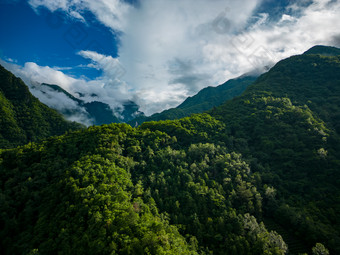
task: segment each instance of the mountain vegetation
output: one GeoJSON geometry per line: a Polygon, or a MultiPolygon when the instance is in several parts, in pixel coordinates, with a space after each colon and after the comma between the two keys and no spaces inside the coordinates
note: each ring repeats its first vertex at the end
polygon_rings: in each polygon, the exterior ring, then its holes
{"type": "Polygon", "coordinates": [[[82,126],[76,123],[72,123],[67,121],[58,113],[40,102],[37,98],[33,97],[28,88],[21,79],[18,78],[1,66],[0,67],[0,148],[6,148],[13,147],[36,141],[55,135],[61,135],[67,131],[81,128],[82,126]]]}
{"type": "Polygon", "coordinates": [[[53,137],[13,149],[0,149],[0,244],[4,254],[258,254],[340,254],[340,154],[339,122],[340,118],[340,57],[335,49],[319,46],[306,53],[280,61],[268,72],[262,75],[239,96],[207,112],[176,120],[154,121],[142,123],[137,129],[125,124],[109,124],[70,132],[58,137],[53,137]]]}
{"type": "Polygon", "coordinates": [[[192,119],[188,118],[180,121],[185,136],[189,142],[178,143],[175,137],[160,131],[152,131],[146,128],[135,129],[126,124],[114,124],[95,127],[49,139],[39,144],[32,144],[13,150],[6,150],[1,153],[1,204],[3,209],[0,218],[1,231],[0,236],[1,247],[5,247],[6,254],[54,254],[58,253],[77,254],[200,254],[208,253],[222,254],[226,251],[236,254],[283,254],[287,247],[278,233],[268,231],[263,224],[257,221],[254,215],[261,215],[261,195],[254,186],[256,179],[240,155],[233,152],[229,153],[221,146],[203,142],[211,137],[206,133],[211,127],[219,131],[224,125],[206,114],[192,119]],[[197,130],[192,124],[201,124],[197,130]],[[191,143],[190,138],[197,141],[191,143]]]}
{"type": "Polygon", "coordinates": [[[222,104],[224,102],[237,96],[241,95],[244,90],[253,82],[256,80],[257,76],[255,75],[245,75],[238,78],[229,80],[223,84],[216,87],[209,87],[205,88],[200,91],[195,95],[187,98],[184,102],[175,108],[168,109],[160,113],[156,113],[148,117],[141,115],[132,120],[127,122],[133,126],[137,123],[137,124],[141,124],[147,121],[172,120],[190,116],[191,114],[198,113],[202,113],[222,104]]]}
{"type": "Polygon", "coordinates": [[[265,215],[288,229],[301,238],[309,245],[316,242],[323,242],[337,255],[340,251],[340,223],[336,215],[340,214],[340,192],[339,188],[340,166],[340,114],[340,60],[339,49],[319,46],[300,56],[295,56],[281,61],[267,73],[263,75],[239,97],[210,112],[212,116],[228,124],[225,133],[230,148],[234,148],[250,160],[251,169],[260,173],[263,185],[274,193],[275,197],[268,200],[265,215]]]}

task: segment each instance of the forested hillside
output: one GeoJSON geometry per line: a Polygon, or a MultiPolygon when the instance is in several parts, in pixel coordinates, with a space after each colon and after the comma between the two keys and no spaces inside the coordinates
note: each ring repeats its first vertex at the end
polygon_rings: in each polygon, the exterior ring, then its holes
{"type": "Polygon", "coordinates": [[[184,139],[179,143],[176,137],[159,131],[151,131],[145,128],[135,129],[126,124],[114,124],[91,128],[48,140],[40,144],[32,144],[15,150],[3,151],[1,155],[1,198],[2,210],[0,221],[1,228],[0,241],[7,254],[54,254],[58,253],[75,254],[189,254],[206,253],[223,254],[227,252],[233,254],[284,254],[286,246],[280,236],[273,232],[268,232],[263,224],[253,216],[261,217],[262,212],[261,195],[256,187],[257,179],[239,154],[229,152],[221,145],[205,143],[223,128],[223,124],[206,115],[181,120],[173,126],[180,125],[182,134],[178,134],[178,139],[184,139]],[[215,134],[207,134],[214,129],[215,134]]]}
{"type": "Polygon", "coordinates": [[[202,113],[222,104],[224,102],[237,96],[241,95],[244,90],[253,82],[257,79],[256,75],[244,75],[244,76],[234,79],[229,80],[223,84],[216,87],[209,87],[205,88],[200,91],[195,95],[187,98],[184,102],[175,108],[168,109],[160,113],[156,113],[148,117],[144,116],[140,116],[128,122],[133,126],[137,123],[137,124],[141,124],[147,121],[170,120],[178,119],[189,116],[195,113],[202,113]]]}
{"type": "Polygon", "coordinates": [[[266,217],[274,218],[276,222],[289,229],[310,244],[317,241],[325,243],[337,255],[340,251],[340,222],[337,216],[340,212],[340,135],[340,60],[339,49],[318,46],[301,56],[294,56],[280,62],[267,73],[263,75],[240,97],[235,99],[212,111],[211,115],[228,124],[225,133],[230,148],[234,148],[250,159],[252,170],[260,173],[263,184],[275,189],[275,198],[269,200],[266,209],[266,217]]]}
{"type": "Polygon", "coordinates": [[[25,144],[31,141],[36,141],[55,135],[60,135],[69,130],[79,129],[82,126],[76,123],[67,122],[60,114],[44,105],[37,99],[31,95],[27,86],[23,82],[1,66],[0,67],[0,148],[7,148],[25,144]]]}
{"type": "Polygon", "coordinates": [[[146,122],[137,128],[133,128],[126,124],[111,124],[72,132],[40,142],[0,152],[0,202],[2,210],[0,217],[0,245],[6,254],[228,254],[340,254],[340,205],[340,139],[339,135],[340,93],[340,57],[328,48],[321,47],[322,52],[314,49],[312,53],[292,57],[281,61],[268,72],[259,77],[243,94],[204,114],[197,114],[178,120],[146,122]]]}

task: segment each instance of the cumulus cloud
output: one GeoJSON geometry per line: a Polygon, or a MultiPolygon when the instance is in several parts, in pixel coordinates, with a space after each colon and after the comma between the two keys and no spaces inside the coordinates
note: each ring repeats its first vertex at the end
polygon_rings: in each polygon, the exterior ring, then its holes
{"type": "Polygon", "coordinates": [[[29,0],[29,4],[36,10],[38,11],[39,7],[44,7],[48,9],[53,12],[57,10],[61,10],[67,13],[71,17],[85,22],[83,15],[84,11],[89,11],[93,13],[100,22],[114,30],[122,31],[124,27],[126,14],[128,13],[131,6],[123,1],[117,0],[95,0],[97,1],[89,0],[29,0]]]}
{"type": "MultiPolygon", "coordinates": [[[[0,64],[20,78],[28,85],[32,94],[38,98],[44,103],[50,107],[59,111],[65,114],[66,118],[73,121],[77,121],[86,125],[91,125],[94,121],[89,118],[88,114],[84,108],[64,94],[53,90],[45,86],[41,86],[41,83],[54,84],[59,86],[76,97],[82,96],[80,99],[86,103],[96,101],[100,101],[109,105],[112,110],[119,109],[126,100],[133,100],[133,97],[124,90],[125,88],[124,83],[111,77],[112,74],[109,74],[110,77],[104,75],[95,80],[89,80],[81,78],[77,79],[69,76],[60,71],[58,67],[54,68],[44,66],[40,66],[34,63],[29,62],[22,66],[4,61],[0,59],[0,64]]],[[[99,62],[93,61],[93,65],[104,66],[107,61],[109,66],[111,58],[101,55],[103,57],[96,60],[99,62]]],[[[119,118],[119,112],[115,112],[119,118]]]]}
{"type": "MultiPolygon", "coordinates": [[[[93,61],[89,66],[93,65],[99,68],[108,69],[104,75],[94,80],[88,80],[84,78],[75,78],[65,74],[57,67],[53,68],[46,66],[40,66],[35,63],[27,62],[23,67],[21,66],[3,61],[0,62],[2,64],[16,75],[22,78],[27,85],[34,87],[41,83],[56,84],[68,92],[74,95],[81,94],[83,95],[82,99],[86,102],[90,102],[94,100],[92,95],[96,95],[101,101],[110,105],[114,108],[120,105],[126,99],[130,99],[130,96],[127,91],[124,83],[112,76],[113,72],[109,67],[114,65],[115,59],[101,55],[104,57],[97,60],[99,61],[93,61]]],[[[87,52],[88,54],[93,53],[87,52]]]]}
{"type": "MultiPolygon", "coordinates": [[[[328,0],[294,1],[282,11],[280,19],[270,19],[271,13],[256,13],[263,0],[244,0],[241,5],[238,0],[184,0],[180,1],[166,0],[142,0],[137,8],[121,0],[100,0],[96,1],[84,0],[29,0],[30,5],[37,10],[41,7],[45,7],[52,11],[62,10],[73,18],[83,19],[86,11],[92,12],[99,21],[113,31],[120,39],[119,57],[115,58],[88,51],[82,51],[77,54],[92,61],[87,66],[103,70],[103,75],[92,81],[77,80],[45,67],[38,68],[42,73],[39,77],[34,75],[36,79],[50,76],[52,80],[71,91],[81,90],[94,91],[105,103],[118,104],[125,99],[132,99],[141,105],[141,110],[148,114],[178,105],[188,96],[192,95],[208,85],[216,85],[259,67],[270,66],[279,60],[295,54],[299,54],[316,44],[339,45],[340,1],[328,0]]],[[[27,63],[23,69],[35,73],[36,66],[32,63],[27,63]]]]}
{"type": "Polygon", "coordinates": [[[66,75],[61,72],[49,67],[41,67],[34,63],[27,63],[22,67],[18,65],[0,60],[0,64],[20,78],[29,86],[31,93],[43,103],[56,110],[64,114],[67,119],[71,121],[76,121],[88,126],[93,124],[93,120],[89,118],[89,116],[85,109],[76,102],[63,93],[55,91],[47,86],[42,86],[41,83],[56,84],[61,84],[65,90],[76,87],[74,85],[82,82],[66,75]]]}
{"type": "Polygon", "coordinates": [[[122,43],[119,52],[119,60],[126,69],[127,74],[124,78],[128,85],[132,85],[141,99],[142,110],[149,114],[155,111],[159,111],[170,106],[174,107],[187,97],[196,93],[201,89],[210,85],[218,85],[227,79],[241,74],[242,70],[236,70],[231,63],[232,57],[229,52],[225,52],[226,48],[230,47],[229,41],[233,35],[244,29],[249,18],[260,1],[246,1],[241,5],[236,1],[216,0],[212,1],[200,0],[171,1],[165,0],[149,0],[141,2],[140,8],[131,11],[131,16],[128,20],[125,32],[121,38],[122,43]],[[155,99],[155,95],[163,95],[155,99]]]}
{"type": "Polygon", "coordinates": [[[296,54],[300,54],[312,46],[320,44],[327,45],[332,45],[334,36],[339,33],[339,29],[337,25],[340,21],[340,1],[322,0],[314,0],[311,4],[306,7],[305,5],[301,6],[295,3],[295,4],[287,7],[287,13],[283,13],[281,20],[277,23],[266,22],[260,25],[255,24],[248,29],[245,34],[255,42],[241,52],[251,56],[251,51],[257,52],[255,48],[259,45],[264,49],[269,58],[276,62],[283,58],[296,54]]]}
{"type": "Polygon", "coordinates": [[[117,58],[113,58],[112,56],[108,56],[92,51],[81,51],[77,53],[83,57],[92,61],[88,66],[88,67],[93,68],[95,68],[104,72],[104,76],[109,77],[113,79],[118,81],[121,77],[125,75],[125,69],[121,64],[117,58]]]}
{"type": "Polygon", "coordinates": [[[34,96],[38,98],[41,102],[58,111],[64,114],[64,115],[68,120],[73,121],[84,124],[84,125],[89,126],[93,124],[94,122],[89,116],[87,112],[84,107],[80,106],[77,102],[73,100],[68,97],[64,93],[58,92],[48,87],[44,86],[39,86],[37,87],[31,87],[30,90],[34,96]]]}
{"type": "Polygon", "coordinates": [[[47,66],[40,66],[35,63],[31,62],[27,62],[23,67],[17,65],[13,65],[9,67],[15,74],[23,79],[26,84],[31,85],[38,83],[59,84],[63,88],[68,91],[72,90],[74,84],[78,81],[71,77],[64,74],[63,72],[47,66]]]}

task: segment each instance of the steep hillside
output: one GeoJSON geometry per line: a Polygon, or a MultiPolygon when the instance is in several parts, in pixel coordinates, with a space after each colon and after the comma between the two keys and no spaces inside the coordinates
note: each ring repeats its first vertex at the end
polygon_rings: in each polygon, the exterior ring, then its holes
{"type": "Polygon", "coordinates": [[[156,113],[149,117],[143,116],[138,117],[128,123],[134,126],[137,121],[138,125],[146,121],[170,120],[177,119],[189,116],[195,113],[202,113],[212,108],[220,105],[227,100],[239,95],[253,82],[256,80],[257,76],[242,76],[242,77],[234,79],[229,80],[223,84],[216,87],[208,87],[203,89],[193,96],[188,98],[181,104],[175,108],[169,109],[164,111],[160,113],[156,113]]]}
{"type": "Polygon", "coordinates": [[[244,94],[211,111],[212,116],[227,124],[224,140],[229,148],[233,148],[247,156],[250,160],[253,171],[258,171],[261,175],[261,180],[266,187],[275,187],[272,191],[276,196],[268,199],[266,207],[267,217],[274,217],[275,221],[292,230],[311,245],[317,241],[325,243],[336,254],[340,252],[340,223],[336,215],[340,214],[340,182],[340,136],[340,56],[332,56],[335,49],[322,47],[321,52],[326,52],[327,56],[320,54],[320,48],[312,48],[311,53],[292,57],[281,61],[268,72],[260,77],[255,83],[248,87],[244,94]]]}
{"type": "Polygon", "coordinates": [[[81,128],[81,125],[75,123],[67,122],[60,114],[43,104],[37,99],[31,95],[28,88],[21,79],[17,78],[12,74],[1,66],[0,67],[0,148],[4,148],[13,147],[27,143],[31,141],[36,141],[54,135],[60,135],[69,130],[81,128]]]}
{"type": "Polygon", "coordinates": [[[339,56],[340,54],[340,50],[339,48],[327,46],[318,45],[311,48],[304,53],[306,55],[317,54],[327,56],[339,56]]]}
{"type": "Polygon", "coordinates": [[[145,122],[137,128],[124,124],[114,124],[77,131],[14,149],[0,151],[0,202],[2,209],[0,216],[0,245],[6,254],[181,254],[288,254],[340,254],[340,157],[338,121],[340,94],[340,56],[323,55],[314,53],[291,57],[279,62],[267,73],[262,75],[241,95],[206,113],[175,120],[145,122]]]}
{"type": "Polygon", "coordinates": [[[0,216],[0,243],[3,254],[186,254],[226,254],[284,254],[287,248],[281,237],[274,232],[270,232],[249,213],[260,217],[262,209],[261,195],[254,186],[256,182],[256,176],[249,171],[249,167],[237,153],[229,153],[221,146],[202,142],[213,138],[206,132],[222,130],[223,125],[206,114],[171,123],[175,126],[182,126],[178,138],[170,136],[163,132],[144,129],[134,129],[127,125],[118,124],[104,125],[50,139],[40,144],[34,144],[13,150],[3,151],[0,155],[0,201],[2,209],[0,216]]]}

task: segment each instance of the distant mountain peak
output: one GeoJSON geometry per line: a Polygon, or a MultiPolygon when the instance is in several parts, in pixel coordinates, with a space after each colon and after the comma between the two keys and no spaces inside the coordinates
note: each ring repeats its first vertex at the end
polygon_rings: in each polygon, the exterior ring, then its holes
{"type": "Polygon", "coordinates": [[[316,54],[328,56],[336,56],[340,55],[340,49],[335,47],[329,46],[318,45],[314,46],[302,54],[307,55],[312,55],[312,54],[316,55],[316,54]]]}
{"type": "Polygon", "coordinates": [[[81,100],[80,100],[64,89],[57,85],[53,84],[42,83],[41,86],[50,88],[51,89],[57,92],[65,94],[66,96],[75,101],[79,103],[81,103],[81,100]]]}
{"type": "Polygon", "coordinates": [[[80,124],[67,121],[56,111],[48,107],[32,95],[27,85],[20,79],[0,65],[0,148],[10,148],[25,144],[29,142],[35,142],[50,136],[61,135],[67,131],[82,128],[80,124]]]}
{"type": "Polygon", "coordinates": [[[144,116],[143,112],[139,111],[139,107],[136,103],[131,100],[128,100],[122,103],[122,108],[111,108],[109,104],[100,101],[97,94],[84,94],[76,91],[76,96],[74,96],[70,93],[58,85],[52,84],[42,83],[35,88],[41,91],[41,92],[50,94],[50,97],[53,97],[54,93],[62,93],[74,102],[79,107],[78,111],[73,108],[60,109],[56,109],[65,116],[72,119],[72,116],[79,116],[85,114],[87,119],[93,124],[96,125],[125,122],[126,122],[138,117],[144,116]],[[88,100],[84,101],[85,96],[88,100]]]}

